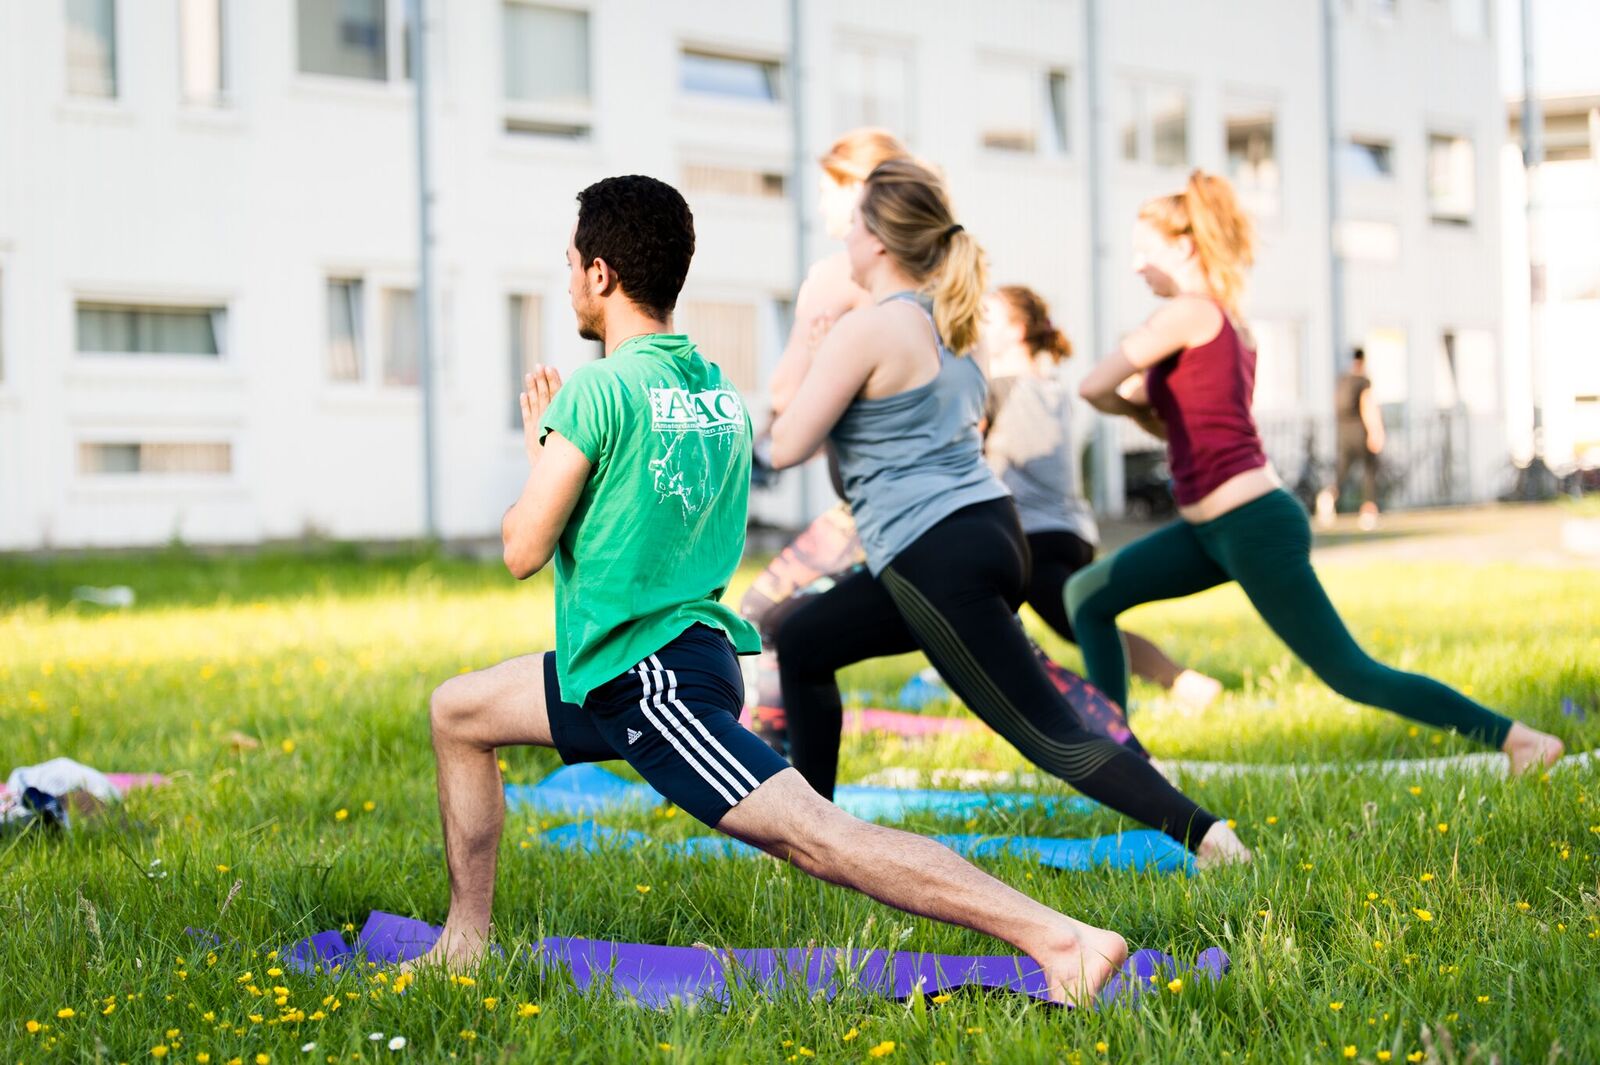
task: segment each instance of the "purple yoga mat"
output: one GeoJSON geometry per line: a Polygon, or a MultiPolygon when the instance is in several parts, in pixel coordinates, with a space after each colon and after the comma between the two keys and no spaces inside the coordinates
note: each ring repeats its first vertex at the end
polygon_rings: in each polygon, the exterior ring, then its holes
{"type": "MultiPolygon", "coordinates": [[[[730,983],[770,994],[794,984],[830,999],[849,988],[902,1000],[918,993],[931,995],[964,987],[1015,992],[1040,1000],[1047,998],[1043,972],[1030,958],[1013,956],[971,956],[825,948],[805,948],[714,951],[708,948],[646,945],[571,937],[548,937],[529,946],[535,964],[565,966],[580,992],[607,987],[651,1007],[703,999],[726,1002],[730,983]]],[[[351,948],[337,931],[321,933],[296,943],[285,955],[288,967],[302,972],[318,965],[331,969],[356,958],[391,964],[416,957],[429,950],[441,930],[422,921],[374,910],[351,948]]],[[[1102,992],[1100,1004],[1131,1001],[1155,985],[1177,976],[1217,980],[1230,968],[1227,953],[1215,947],[1203,951],[1192,965],[1182,964],[1163,952],[1148,949],[1135,952],[1102,992]]]]}

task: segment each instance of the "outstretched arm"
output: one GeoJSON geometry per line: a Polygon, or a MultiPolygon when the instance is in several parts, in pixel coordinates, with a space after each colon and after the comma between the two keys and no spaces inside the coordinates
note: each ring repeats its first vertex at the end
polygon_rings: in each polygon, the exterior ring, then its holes
{"type": "Polygon", "coordinates": [[[840,320],[821,342],[791,400],[773,423],[771,430],[771,462],[775,468],[786,468],[804,462],[822,446],[829,432],[864,386],[875,365],[875,353],[879,350],[874,339],[880,328],[876,318],[857,313],[840,320]]]}
{"type": "Polygon", "coordinates": [[[530,473],[519,498],[507,512],[502,521],[503,559],[508,570],[520,581],[546,566],[587,482],[591,467],[590,459],[568,439],[553,431],[541,441],[541,421],[562,381],[554,368],[538,367],[524,379],[527,388],[520,396],[526,447],[530,463],[530,473]]]}

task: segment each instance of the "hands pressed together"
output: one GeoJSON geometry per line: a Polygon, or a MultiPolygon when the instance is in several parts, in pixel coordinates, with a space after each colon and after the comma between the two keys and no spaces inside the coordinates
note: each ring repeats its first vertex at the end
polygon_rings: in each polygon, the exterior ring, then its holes
{"type": "Polygon", "coordinates": [[[553,366],[536,365],[524,378],[524,389],[519,396],[523,424],[525,447],[531,465],[536,463],[543,451],[540,426],[544,415],[562,384],[561,375],[553,366]]]}

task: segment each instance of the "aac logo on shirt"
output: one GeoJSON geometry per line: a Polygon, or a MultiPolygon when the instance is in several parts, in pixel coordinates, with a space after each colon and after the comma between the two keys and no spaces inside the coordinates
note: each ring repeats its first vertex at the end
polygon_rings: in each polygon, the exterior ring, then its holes
{"type": "Polygon", "coordinates": [[[693,392],[680,388],[660,387],[649,390],[653,428],[658,432],[697,432],[718,435],[743,429],[744,411],[738,393],[728,389],[693,392]]]}

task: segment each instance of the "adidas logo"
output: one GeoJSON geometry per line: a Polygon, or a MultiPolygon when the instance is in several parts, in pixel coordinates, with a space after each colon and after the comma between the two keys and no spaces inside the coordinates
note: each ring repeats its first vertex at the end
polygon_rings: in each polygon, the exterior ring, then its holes
{"type": "Polygon", "coordinates": [[[631,745],[642,736],[642,732],[632,728],[627,729],[628,744],[631,745]]]}

